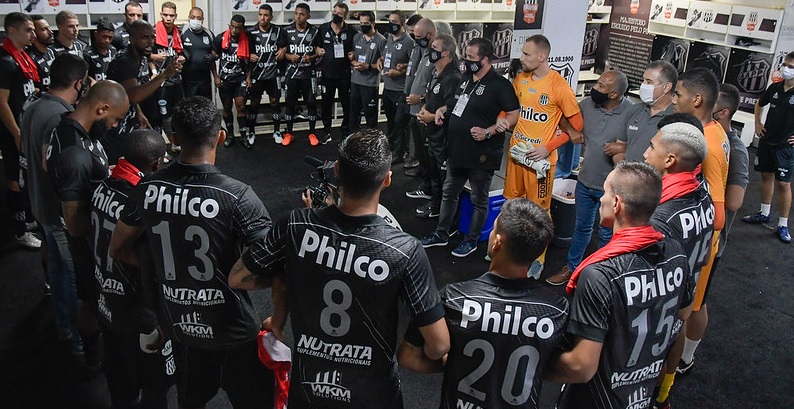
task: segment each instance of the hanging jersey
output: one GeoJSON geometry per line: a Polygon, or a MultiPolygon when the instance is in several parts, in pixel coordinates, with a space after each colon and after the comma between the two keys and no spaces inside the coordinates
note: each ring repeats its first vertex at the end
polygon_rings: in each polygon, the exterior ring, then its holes
{"type": "MultiPolygon", "coordinates": [[[[557,136],[557,127],[562,116],[571,117],[580,111],[574,92],[565,79],[558,73],[552,70],[547,76],[539,80],[532,80],[532,73],[520,72],[513,81],[513,88],[521,106],[518,121],[516,125],[510,143],[510,147],[520,142],[530,143],[533,145],[546,144],[557,136]]],[[[558,158],[556,150],[549,154],[548,161],[554,164],[558,158]]]]}
{"type": "Polygon", "coordinates": [[[537,408],[543,368],[554,354],[560,352],[559,345],[564,337],[569,305],[566,298],[535,279],[510,280],[488,273],[474,280],[447,285],[442,291],[447,322],[452,342],[445,368],[440,408],[537,408]]]}
{"type": "Polygon", "coordinates": [[[251,70],[251,76],[253,81],[273,79],[277,76],[278,70],[276,58],[276,54],[279,49],[286,46],[286,42],[282,28],[271,24],[267,31],[262,31],[258,25],[247,29],[247,34],[251,50],[251,54],[256,54],[259,59],[253,66],[251,70]]]}
{"type": "Polygon", "coordinates": [[[114,46],[110,45],[108,47],[107,54],[102,55],[99,51],[92,47],[84,51],[84,58],[88,64],[88,76],[98,81],[107,79],[107,71],[110,63],[118,54],[117,50],[114,46]]]}
{"type": "Polygon", "coordinates": [[[242,258],[246,267],[255,274],[273,276],[285,272],[289,290],[291,305],[291,323],[295,342],[290,392],[290,407],[365,408],[403,408],[395,356],[398,320],[398,303],[401,298],[419,328],[434,323],[443,317],[443,310],[427,256],[417,239],[390,226],[378,215],[355,217],[345,215],[333,206],[322,210],[298,209],[277,224],[264,240],[256,243],[242,258]]]}
{"type": "Polygon", "coordinates": [[[270,219],[265,207],[249,186],[222,174],[212,165],[189,165],[177,162],[138,183],[119,217],[126,225],[143,227],[148,239],[156,272],[157,285],[163,290],[160,296],[167,320],[162,326],[169,328],[174,339],[183,344],[210,350],[222,350],[255,340],[259,325],[250,292],[231,289],[228,285],[228,273],[241,254],[243,247],[264,235],[270,227],[270,219]]]}

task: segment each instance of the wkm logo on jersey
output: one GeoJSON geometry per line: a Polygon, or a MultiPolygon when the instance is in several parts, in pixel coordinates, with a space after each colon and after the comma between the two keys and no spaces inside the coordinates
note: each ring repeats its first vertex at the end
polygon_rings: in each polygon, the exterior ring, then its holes
{"type": "Polygon", "coordinates": [[[351,398],[351,391],[347,388],[341,385],[341,373],[338,371],[329,372],[316,373],[315,382],[303,382],[304,385],[309,385],[313,395],[322,398],[345,402],[350,402],[351,398]]]}
{"type": "Polygon", "coordinates": [[[201,319],[201,315],[197,312],[193,312],[193,313],[181,315],[181,322],[173,324],[174,327],[178,327],[185,335],[205,339],[212,339],[214,336],[214,332],[212,327],[203,323],[201,319]]]}

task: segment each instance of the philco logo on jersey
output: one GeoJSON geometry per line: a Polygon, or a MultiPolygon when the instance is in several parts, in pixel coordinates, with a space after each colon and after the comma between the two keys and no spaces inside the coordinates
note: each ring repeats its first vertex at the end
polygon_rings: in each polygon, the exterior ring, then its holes
{"type": "Polygon", "coordinates": [[[651,275],[645,274],[639,277],[635,276],[624,276],[624,284],[629,306],[639,303],[644,303],[658,296],[663,296],[678,289],[683,282],[685,271],[680,267],[676,267],[674,271],[665,273],[662,269],[656,269],[655,274],[651,275]]]}
{"type": "Polygon", "coordinates": [[[305,44],[290,44],[289,47],[289,53],[292,54],[308,54],[312,52],[313,52],[314,48],[313,46],[305,44]]]}
{"type": "Polygon", "coordinates": [[[681,224],[683,233],[683,239],[689,238],[690,234],[699,235],[701,234],[702,230],[713,224],[714,220],[714,206],[710,205],[705,211],[701,208],[692,209],[691,211],[679,214],[679,220],[681,224]]]}
{"type": "Polygon", "coordinates": [[[663,367],[664,359],[660,359],[650,364],[649,366],[638,369],[631,372],[617,372],[611,374],[611,385],[613,389],[624,386],[643,382],[649,379],[655,379],[663,367]]]}
{"type": "Polygon", "coordinates": [[[345,345],[338,343],[329,343],[315,337],[302,334],[295,350],[299,353],[339,363],[351,364],[369,366],[372,359],[372,347],[359,345],[345,345]]]}
{"type": "Polygon", "coordinates": [[[470,322],[473,323],[480,321],[481,331],[502,334],[518,335],[519,331],[527,337],[537,337],[541,339],[549,339],[554,333],[555,326],[553,321],[547,317],[540,318],[533,316],[522,317],[522,308],[518,306],[506,305],[503,311],[492,311],[492,304],[489,302],[480,303],[474,300],[466,299],[463,305],[460,327],[467,328],[470,322]]]}
{"type": "Polygon", "coordinates": [[[23,92],[25,97],[27,97],[34,94],[35,92],[35,86],[33,82],[30,80],[23,84],[23,92]]]}
{"type": "Polygon", "coordinates": [[[546,123],[550,117],[545,112],[541,112],[535,111],[533,107],[528,108],[522,105],[520,109],[520,117],[525,120],[533,122],[546,123]]]}
{"type": "Polygon", "coordinates": [[[162,287],[164,298],[168,301],[172,303],[183,305],[210,306],[225,303],[225,296],[221,290],[212,288],[201,288],[196,290],[187,288],[174,288],[163,284],[162,287]]]}
{"type": "Polygon", "coordinates": [[[181,215],[211,219],[215,218],[219,212],[219,204],[214,198],[202,198],[197,196],[191,197],[189,195],[190,190],[177,187],[172,187],[149,185],[145,193],[144,204],[144,209],[148,210],[150,205],[155,204],[157,212],[171,214],[181,215]],[[173,193],[169,193],[170,189],[175,189],[173,193]]]}
{"type": "Polygon", "coordinates": [[[345,402],[350,402],[351,398],[351,390],[341,385],[341,373],[338,371],[328,372],[317,373],[314,382],[303,382],[304,385],[309,385],[314,396],[321,398],[345,402]]]}
{"type": "Polygon", "coordinates": [[[328,246],[330,239],[327,235],[321,238],[316,232],[309,230],[305,230],[298,256],[304,259],[307,254],[316,253],[316,263],[346,273],[356,272],[354,273],[363,279],[367,277],[379,283],[388,277],[390,269],[388,264],[384,261],[380,259],[371,259],[367,255],[356,256],[355,252],[357,248],[355,244],[350,244],[344,241],[340,241],[338,248],[328,246]]]}
{"type": "Polygon", "coordinates": [[[256,54],[262,55],[261,54],[276,52],[278,48],[275,44],[271,44],[267,43],[269,44],[256,44],[255,50],[256,54]]]}
{"type": "Polygon", "coordinates": [[[118,220],[121,212],[124,207],[124,205],[117,200],[116,194],[117,192],[110,189],[104,184],[100,183],[95,190],[92,196],[92,204],[99,210],[112,217],[116,220],[118,220]]]}
{"type": "Polygon", "coordinates": [[[202,323],[201,316],[198,312],[193,312],[193,313],[181,315],[181,321],[173,324],[173,326],[179,328],[185,335],[197,338],[212,339],[214,336],[214,332],[212,327],[202,323]]]}

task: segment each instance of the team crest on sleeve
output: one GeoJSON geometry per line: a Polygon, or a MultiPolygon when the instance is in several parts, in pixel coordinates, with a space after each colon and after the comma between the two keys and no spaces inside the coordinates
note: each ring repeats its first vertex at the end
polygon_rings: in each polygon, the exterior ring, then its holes
{"type": "Polygon", "coordinates": [[[549,99],[549,95],[545,93],[544,93],[540,95],[539,101],[540,105],[544,105],[542,106],[548,105],[549,99]]]}

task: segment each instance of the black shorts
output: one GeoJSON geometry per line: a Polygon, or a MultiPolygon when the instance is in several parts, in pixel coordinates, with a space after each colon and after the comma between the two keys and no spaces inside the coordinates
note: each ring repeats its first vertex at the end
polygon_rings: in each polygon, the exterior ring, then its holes
{"type": "Polygon", "coordinates": [[[74,268],[77,294],[79,300],[89,305],[92,311],[97,311],[97,304],[99,296],[99,289],[97,288],[95,274],[95,262],[93,252],[86,238],[74,238],[67,233],[67,238],[74,268]]]}
{"type": "Polygon", "coordinates": [[[140,389],[144,389],[147,396],[159,402],[165,402],[168,389],[174,382],[176,368],[172,341],[168,340],[157,353],[149,354],[140,350],[139,333],[127,333],[115,331],[102,325],[104,352],[105,358],[103,364],[112,400],[115,405],[122,407],[137,400],[140,389]]]}
{"type": "Polygon", "coordinates": [[[219,89],[219,93],[222,100],[226,100],[238,97],[242,97],[246,95],[246,86],[244,81],[238,82],[230,82],[222,81],[221,85],[219,89]]]}
{"type": "Polygon", "coordinates": [[[252,80],[252,84],[249,90],[249,94],[252,100],[255,99],[259,102],[259,100],[266,92],[269,97],[278,99],[281,95],[280,90],[278,86],[278,82],[276,77],[270,79],[252,80]]]}
{"type": "Polygon", "coordinates": [[[255,337],[252,340],[242,345],[218,351],[197,348],[174,342],[174,355],[176,359],[178,401],[181,407],[188,408],[199,407],[205,404],[215,396],[219,388],[223,388],[234,408],[256,408],[273,407],[274,379],[273,372],[265,367],[258,359],[257,343],[255,337]]]}
{"type": "Polygon", "coordinates": [[[3,160],[2,158],[6,180],[10,181],[19,182],[20,180],[20,172],[21,170],[19,160],[20,156],[13,137],[5,128],[4,126],[0,126],[0,149],[2,152],[3,160]]]}
{"type": "Polygon", "coordinates": [[[759,144],[756,154],[754,166],[756,171],[764,173],[774,173],[776,181],[787,182],[791,182],[791,174],[794,169],[794,146],[789,145],[777,146],[772,146],[764,144],[759,144]]]}

